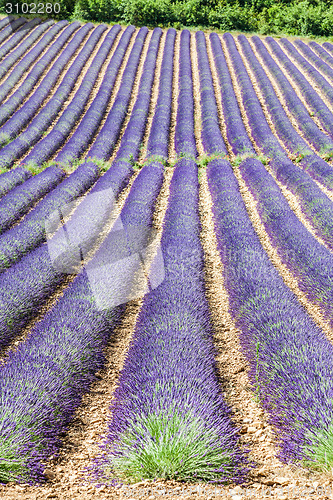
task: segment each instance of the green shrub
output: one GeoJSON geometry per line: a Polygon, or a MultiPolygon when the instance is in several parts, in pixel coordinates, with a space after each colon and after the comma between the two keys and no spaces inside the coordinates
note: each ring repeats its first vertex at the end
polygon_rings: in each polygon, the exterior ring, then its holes
{"type": "Polygon", "coordinates": [[[171,23],[175,20],[172,16],[172,8],[169,0],[123,0],[121,4],[122,8],[122,13],[121,18],[124,23],[129,24],[133,24],[137,26],[143,26],[145,25],[150,26],[167,25],[171,23]]]}
{"type": "Polygon", "coordinates": [[[188,0],[186,1],[177,1],[173,6],[173,17],[184,26],[204,26],[209,24],[209,17],[210,7],[205,1],[199,0],[188,0]]]}
{"type": "Polygon", "coordinates": [[[223,31],[235,30],[246,31],[257,31],[258,26],[255,12],[253,8],[243,7],[238,4],[219,4],[216,9],[210,12],[208,18],[208,24],[223,31]]]}
{"type": "Polygon", "coordinates": [[[263,9],[260,16],[260,31],[263,33],[267,32],[276,33],[283,32],[291,35],[302,36],[314,35],[317,36],[329,36],[333,34],[333,6],[329,6],[323,2],[319,2],[315,5],[306,0],[300,2],[296,2],[287,6],[283,6],[280,4],[276,4],[267,9],[263,9]]]}

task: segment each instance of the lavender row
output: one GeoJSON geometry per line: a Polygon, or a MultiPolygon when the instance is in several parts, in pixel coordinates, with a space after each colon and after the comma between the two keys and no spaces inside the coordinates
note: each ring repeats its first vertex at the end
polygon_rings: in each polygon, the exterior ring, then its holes
{"type": "Polygon", "coordinates": [[[255,142],[260,148],[270,159],[270,166],[274,172],[278,180],[289,189],[297,197],[304,215],[313,227],[316,232],[327,244],[331,248],[333,248],[333,205],[331,201],[309,176],[306,172],[293,164],[286,155],[283,149],[276,138],[271,131],[244,65],[231,35],[227,33],[222,36],[226,43],[236,76],[252,136],[255,142]]]}
{"type": "MultiPolygon", "coordinates": [[[[6,54],[6,50],[2,51],[3,47],[7,46],[12,44],[11,39],[14,35],[13,34],[16,30],[24,25],[24,30],[27,25],[27,19],[26,19],[22,17],[14,20],[10,22],[10,25],[5,27],[1,32],[0,35],[0,44],[3,44],[1,48],[0,57],[1,59],[6,54]],[[8,39],[6,43],[2,43],[7,39],[8,39]],[[9,36],[12,35],[12,37],[9,36]]],[[[19,36],[21,36],[23,32],[20,32],[19,36]]],[[[14,34],[17,36],[18,34],[19,33],[14,34]]]]}
{"type": "Polygon", "coordinates": [[[332,139],[322,132],[309,116],[309,113],[284,74],[269,53],[267,49],[259,37],[253,35],[252,39],[256,49],[265,63],[269,71],[275,80],[286,102],[288,108],[296,120],[299,128],[302,132],[307,140],[317,150],[321,152],[319,153],[330,151],[333,147],[333,143],[332,139]]]}
{"type": "Polygon", "coordinates": [[[0,236],[0,273],[22,258],[26,254],[38,246],[46,240],[45,220],[55,211],[65,204],[74,200],[85,192],[95,182],[99,175],[99,169],[94,163],[84,163],[78,167],[75,171],[50,193],[45,196],[25,217],[20,223],[0,236]]]}
{"type": "MultiPolygon", "coordinates": [[[[75,60],[66,74],[55,93],[48,102],[29,124],[25,131],[10,143],[2,148],[0,152],[0,166],[8,168],[32,146],[39,140],[43,133],[56,118],[74,86],[77,78],[80,74],[84,66],[99,40],[103,32],[107,29],[107,25],[99,25],[93,32],[85,44],[81,52],[76,56],[75,60]]],[[[34,99],[34,95],[32,95],[28,102],[34,99]]],[[[28,119],[25,115],[24,122],[28,119]]]]}
{"type": "MultiPolygon", "coordinates": [[[[13,67],[17,60],[23,56],[27,51],[45,31],[49,29],[54,23],[54,21],[48,21],[40,25],[14,50],[9,54],[1,61],[0,72],[0,78],[3,78],[9,70],[13,67]]],[[[35,47],[41,46],[40,53],[45,47],[50,40],[61,28],[57,23],[40,41],[35,47]],[[47,41],[43,43],[42,42],[46,37],[47,41]]],[[[15,66],[14,72],[18,81],[20,74],[15,66]]],[[[30,57],[30,65],[35,59],[30,57]]],[[[28,67],[28,64],[25,66],[28,67]]]]}
{"type": "Polygon", "coordinates": [[[228,141],[235,155],[250,153],[255,153],[251,142],[247,134],[244,123],[243,123],[240,111],[225,57],[222,48],[219,36],[215,33],[210,33],[210,41],[214,59],[215,67],[219,83],[223,115],[226,125],[226,130],[228,141]]]}
{"type": "Polygon", "coordinates": [[[322,46],[317,43],[313,41],[311,41],[310,40],[309,45],[313,51],[317,53],[320,57],[323,60],[331,66],[333,66],[333,58],[322,46]]]}
{"type": "MultiPolygon", "coordinates": [[[[36,60],[42,52],[50,43],[53,39],[68,23],[68,21],[60,21],[54,25],[28,53],[23,57],[15,67],[15,70],[11,72],[10,76],[0,85],[0,98],[2,101],[13,88],[15,85],[36,60]]],[[[16,60],[24,54],[22,50],[23,44],[21,44],[18,49],[17,49],[10,54],[1,62],[0,71],[0,77],[3,77],[11,67],[16,60]]],[[[44,24],[34,32],[31,36],[37,33],[39,29],[45,29],[44,24]]],[[[26,42],[27,44],[29,39],[28,38],[26,42]]]]}
{"type": "MultiPolygon", "coordinates": [[[[332,80],[333,78],[333,69],[325,62],[319,57],[315,53],[310,47],[300,40],[295,40],[294,43],[299,51],[303,54],[304,57],[323,73],[332,80]]],[[[283,44],[284,46],[284,41],[283,44]]]]}
{"type": "Polygon", "coordinates": [[[136,325],[134,334],[110,411],[112,415],[104,448],[104,456],[99,462],[101,480],[109,481],[114,476],[132,481],[155,478],[225,482],[229,481],[242,482],[246,473],[245,460],[239,447],[237,432],[230,419],[230,410],[223,399],[216,371],[216,363],[214,358],[213,335],[203,276],[204,258],[200,238],[200,223],[198,209],[198,171],[194,161],[183,159],[176,166],[170,187],[170,193],[161,242],[165,272],[164,282],[145,297],[136,325]]]}
{"type": "Polygon", "coordinates": [[[31,173],[27,170],[22,167],[18,167],[10,171],[0,174],[0,198],[4,196],[13,189],[31,177],[31,173]]]}
{"type": "Polygon", "coordinates": [[[6,17],[0,20],[0,30],[1,30],[10,23],[13,22],[14,18],[13,20],[12,16],[7,16],[9,17],[6,17]]]}
{"type": "Polygon", "coordinates": [[[229,294],[231,314],[241,332],[241,343],[243,351],[250,365],[249,375],[253,388],[277,430],[277,437],[281,446],[280,458],[284,461],[311,465],[324,468],[332,465],[330,451],[331,422],[333,417],[332,396],[332,379],[333,347],[322,332],[308,316],[270,261],[262,247],[250,221],[230,165],[224,161],[212,161],[207,169],[208,181],[213,203],[213,212],[218,248],[224,268],[225,285],[229,294]]]}
{"type": "Polygon", "coordinates": [[[264,153],[273,158],[270,162],[274,162],[277,156],[279,160],[284,159],[291,165],[293,164],[287,158],[283,149],[280,145],[276,137],[272,134],[253,87],[251,81],[244,64],[235,44],[233,37],[228,33],[223,35],[236,78],[239,88],[244,107],[248,120],[252,136],[258,146],[262,149],[264,153]]]}
{"type": "Polygon", "coordinates": [[[111,95],[119,69],[131,38],[135,30],[134,26],[128,26],[124,32],[111,59],[107,68],[102,82],[97,94],[76,130],[72,136],[58,154],[54,160],[65,163],[71,162],[76,158],[80,157],[91,141],[103,117],[111,95]]]}
{"type": "Polygon", "coordinates": [[[309,107],[314,114],[320,121],[323,127],[332,139],[333,137],[333,114],[307,80],[304,76],[290,60],[277,43],[277,42],[270,37],[266,37],[266,40],[270,47],[273,53],[281,63],[283,67],[292,78],[296,84],[309,107]]]}
{"type": "Polygon", "coordinates": [[[324,42],[323,45],[324,48],[333,55],[333,46],[332,44],[328,42],[324,42]]]}
{"type": "MultiPolygon", "coordinates": [[[[33,329],[27,341],[21,344],[16,352],[12,352],[7,362],[0,370],[0,381],[2,398],[1,415],[2,426],[1,441],[6,443],[3,458],[0,465],[0,481],[17,480],[33,482],[42,479],[45,459],[56,452],[61,440],[60,435],[64,432],[84,394],[95,379],[95,372],[104,365],[104,349],[125,306],[103,309],[98,308],[85,270],[78,275],[55,305],[33,329]]],[[[163,180],[163,167],[145,167],[134,182],[121,214],[121,219],[125,228],[129,228],[134,224],[141,224],[146,227],[150,227],[156,199],[163,180]]],[[[109,235],[91,261],[97,260],[99,255],[105,256],[108,262],[120,258],[113,230],[109,235]]]]}
{"type": "Polygon", "coordinates": [[[206,42],[204,33],[201,31],[197,31],[195,35],[197,52],[200,85],[201,107],[201,138],[203,147],[206,153],[211,154],[215,153],[219,154],[228,153],[221,133],[218,114],[210,65],[207,53],[206,42]]]}
{"type": "Polygon", "coordinates": [[[327,76],[331,79],[333,78],[333,70],[314,53],[309,47],[299,40],[296,44],[297,47],[307,58],[303,57],[297,49],[285,38],[281,38],[280,41],[285,50],[293,57],[305,72],[307,74],[312,78],[331,103],[333,103],[333,88],[325,77],[322,76],[320,72],[315,69],[316,67],[327,76]],[[309,59],[312,64],[309,63],[307,59],[309,59]]]}
{"type": "Polygon", "coordinates": [[[293,153],[301,155],[302,160],[298,164],[314,178],[329,188],[333,189],[333,168],[320,157],[313,152],[302,138],[296,131],[290,122],[275,92],[273,87],[261,65],[255,56],[249,43],[244,35],[239,35],[238,39],[243,51],[244,55],[254,74],[258,85],[264,98],[267,109],[274,124],[276,132],[286,147],[293,153]]]}
{"type": "MultiPolygon", "coordinates": [[[[104,229],[106,223],[112,215],[115,200],[127,184],[133,172],[128,165],[113,164],[110,168],[98,181],[77,207],[68,222],[59,228],[52,237],[48,239],[47,243],[38,247],[29,253],[0,276],[0,285],[3,291],[0,312],[0,346],[2,347],[8,344],[36,313],[48,298],[63,281],[66,275],[77,273],[81,267],[81,259],[84,259],[93,246],[104,229]]],[[[70,199],[62,199],[63,205],[54,207],[64,216],[72,204],[66,205],[70,199]]],[[[52,226],[48,226],[48,231],[50,234],[52,226]]],[[[53,223],[56,227],[57,220],[53,223]]]]}
{"type": "Polygon", "coordinates": [[[147,156],[159,156],[166,160],[168,156],[169,130],[171,121],[172,95],[172,91],[174,64],[173,65],[175,40],[176,36],[176,30],[170,28],[167,32],[166,36],[160,75],[159,90],[158,97],[153,118],[147,146],[147,156]]]}
{"type": "Polygon", "coordinates": [[[33,177],[14,189],[0,200],[0,234],[4,233],[10,226],[27,212],[42,197],[55,188],[63,178],[65,174],[62,170],[54,166],[46,169],[33,177]]]}
{"type": "MultiPolygon", "coordinates": [[[[32,30],[41,23],[41,18],[34,18],[26,23],[18,29],[18,31],[11,36],[0,48],[0,60],[5,56],[14,48],[20,43],[22,39],[26,37],[28,31],[32,30]]],[[[46,23],[48,28],[49,23],[46,23]]],[[[12,25],[13,27],[13,22],[12,25]]]]}
{"type": "Polygon", "coordinates": [[[139,148],[143,138],[148,115],[150,101],[155,72],[158,49],[162,32],[161,28],[155,28],[152,35],[144,64],[139,86],[138,93],[131,115],[120,144],[116,158],[118,160],[137,160],[140,152],[139,148]]]}
{"type": "Polygon", "coordinates": [[[45,161],[65,142],[68,135],[75,125],[84,111],[87,102],[96,82],[99,73],[113,45],[117,35],[122,28],[118,25],[114,25],[108,33],[94,58],[93,59],[82,81],[73,98],[51,130],[46,137],[42,138],[24,159],[24,163],[27,164],[30,162],[40,165],[45,161]]]}
{"type": "Polygon", "coordinates": [[[179,65],[179,74],[178,85],[179,91],[176,123],[175,132],[175,150],[178,155],[190,155],[196,158],[197,152],[196,143],[194,133],[194,106],[193,89],[192,70],[190,44],[191,42],[191,33],[187,30],[182,30],[180,38],[179,65]]]}
{"type": "Polygon", "coordinates": [[[141,53],[143,49],[145,39],[148,33],[148,28],[144,27],[139,30],[137,35],[122,77],[121,84],[117,94],[115,100],[103,126],[99,132],[93,144],[88,153],[88,156],[106,160],[111,156],[115,145],[120,133],[121,127],[125,119],[140,59],[141,53]]]}
{"type": "Polygon", "coordinates": [[[325,318],[333,325],[333,302],[332,298],[333,286],[333,255],[312,236],[289,207],[288,203],[272,178],[261,163],[256,160],[249,159],[241,164],[240,170],[247,185],[257,202],[257,210],[274,247],[277,251],[282,261],[291,272],[297,276],[299,287],[311,302],[319,306],[325,318]]]}
{"type": "MultiPolygon", "coordinates": [[[[84,38],[93,25],[85,25],[79,31],[58,59],[53,65],[34,93],[33,98],[23,105],[22,109],[17,112],[15,116],[5,127],[1,127],[0,132],[0,144],[4,144],[5,141],[14,137],[31,119],[53,87],[57,80],[60,73],[84,38]]],[[[36,64],[19,87],[0,108],[0,125],[3,125],[38,82],[45,69],[56,57],[74,31],[78,29],[80,24],[76,22],[69,25],[59,37],[36,64]]],[[[15,75],[12,75],[0,85],[0,98],[3,99],[12,88],[15,81],[15,75]]],[[[36,57],[34,49],[32,49],[31,54],[36,57]]]]}

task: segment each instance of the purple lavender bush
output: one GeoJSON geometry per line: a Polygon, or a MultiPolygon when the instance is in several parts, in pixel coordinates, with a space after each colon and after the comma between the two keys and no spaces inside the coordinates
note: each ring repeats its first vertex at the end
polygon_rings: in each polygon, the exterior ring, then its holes
{"type": "MultiPolygon", "coordinates": [[[[104,364],[104,350],[125,306],[101,309],[96,306],[96,301],[90,285],[86,270],[83,270],[68,287],[64,294],[32,330],[27,340],[20,344],[15,352],[11,352],[6,363],[0,367],[0,391],[2,402],[0,409],[0,448],[1,452],[0,471],[0,481],[5,482],[11,481],[38,482],[42,481],[45,461],[50,455],[56,454],[61,441],[61,435],[66,429],[82,399],[82,395],[89,390],[91,383],[96,379],[95,374],[104,364]]],[[[163,167],[157,164],[148,167],[144,167],[135,181],[121,213],[121,218],[125,231],[140,225],[147,228],[151,226],[156,199],[163,181],[163,167]]],[[[91,261],[98,260],[101,256],[111,261],[119,256],[113,231],[111,231],[91,261]]],[[[125,245],[122,250],[126,255],[130,254],[125,245]]]]}
{"type": "MultiPolygon", "coordinates": [[[[272,51],[272,52],[277,58],[283,67],[292,78],[301,92],[303,97],[313,113],[319,120],[323,128],[324,128],[331,138],[333,138],[333,115],[331,111],[320,97],[304,75],[291,61],[289,58],[274,39],[270,37],[266,37],[266,40],[272,51]]],[[[326,84],[330,87],[325,78],[321,77],[320,81],[317,82],[322,91],[326,84]]],[[[314,73],[318,73],[314,67],[310,74],[315,77],[314,73]]],[[[301,56],[295,58],[301,63],[301,56]]]]}
{"type": "Polygon", "coordinates": [[[166,160],[168,157],[169,132],[171,116],[172,91],[173,73],[174,67],[173,63],[176,32],[172,27],[167,32],[166,36],[161,69],[158,96],[153,118],[147,146],[147,156],[157,156],[166,160]]]}
{"type": "Polygon", "coordinates": [[[65,204],[75,200],[79,196],[83,194],[89,189],[99,176],[100,171],[98,166],[91,162],[86,162],[81,165],[67,178],[41,200],[24,218],[21,222],[10,229],[0,236],[0,273],[22,258],[26,254],[43,243],[46,239],[45,221],[53,212],[57,210],[65,204]]]}
{"type": "Polygon", "coordinates": [[[22,167],[18,167],[6,172],[0,174],[0,197],[4,196],[11,190],[25,181],[30,178],[32,174],[27,170],[22,167]]]}
{"type": "MultiPolygon", "coordinates": [[[[2,30],[1,28],[0,39],[0,44],[2,44],[7,38],[7,40],[6,44],[9,40],[10,39],[10,35],[13,35],[13,32],[23,25],[26,25],[27,19],[26,19],[22,17],[14,20],[12,19],[11,18],[10,23],[8,26],[9,20],[9,18],[4,18],[8,21],[3,20],[4,24],[1,25],[2,30]],[[2,27],[5,26],[4,28],[2,27]]],[[[0,56],[1,57],[3,57],[3,55],[0,56]]]]}
{"type": "Polygon", "coordinates": [[[332,253],[316,240],[293,212],[274,180],[259,161],[252,159],[248,159],[240,165],[240,170],[249,190],[257,201],[257,210],[274,247],[277,251],[283,262],[292,273],[297,277],[299,286],[311,302],[318,306],[328,321],[333,325],[333,257],[332,253]]]}
{"type": "Polygon", "coordinates": [[[223,36],[226,43],[227,47],[239,86],[244,107],[253,139],[263,152],[266,155],[270,158],[270,165],[278,180],[289,189],[297,197],[304,215],[314,227],[317,234],[320,235],[330,248],[333,248],[333,203],[328,197],[316,184],[305,171],[295,165],[287,156],[284,150],[271,130],[268,124],[243,62],[231,34],[226,32],[223,36]]]}
{"type": "Polygon", "coordinates": [[[30,152],[24,159],[24,163],[28,164],[30,162],[41,164],[45,161],[63,144],[84,111],[90,95],[96,83],[97,78],[121,28],[119,25],[114,25],[109,31],[87,70],[83,79],[73,98],[61,115],[49,133],[36,144],[30,152]]]}
{"type": "MultiPolygon", "coordinates": [[[[107,25],[99,25],[93,32],[85,44],[82,50],[76,57],[70,68],[54,94],[45,106],[38,113],[31,121],[31,115],[29,118],[29,125],[20,135],[11,142],[2,148],[0,152],[0,166],[7,168],[11,166],[15,160],[22,156],[33,145],[40,139],[43,133],[56,118],[64,103],[68,97],[75,84],[77,78],[80,74],[86,62],[93,51],[103,32],[107,29],[107,25]]],[[[24,115],[20,125],[20,130],[27,119],[24,115]]],[[[29,100],[34,99],[32,95],[29,100]]]]}
{"type": "Polygon", "coordinates": [[[268,51],[266,47],[259,37],[253,35],[252,40],[258,53],[264,61],[268,70],[274,79],[286,102],[288,109],[295,119],[297,123],[297,125],[304,135],[306,139],[317,151],[322,152],[332,150],[333,143],[332,139],[325,134],[315,123],[310,116],[308,111],[290,83],[281,69],[277,64],[268,51]]]}
{"type": "Polygon", "coordinates": [[[319,55],[319,57],[331,66],[333,66],[333,57],[319,44],[313,41],[310,41],[308,45],[312,48],[311,49],[319,55]]]}
{"type": "Polygon", "coordinates": [[[228,141],[235,155],[244,154],[255,154],[252,144],[247,134],[235,94],[231,78],[221,44],[219,37],[216,33],[211,33],[210,38],[211,48],[213,53],[214,61],[220,88],[220,92],[223,111],[223,117],[226,124],[228,141]]]}
{"type": "Polygon", "coordinates": [[[291,42],[285,38],[281,38],[279,41],[286,51],[294,58],[304,71],[307,74],[311,77],[326,96],[326,97],[331,104],[333,103],[333,89],[329,81],[320,73],[323,73],[331,79],[333,76],[333,71],[328,64],[324,62],[303,42],[299,40],[295,42],[296,48],[291,42]],[[303,53],[306,58],[301,55],[299,51],[303,53]],[[316,68],[320,70],[319,72],[316,68]]]}
{"type": "MultiPolygon", "coordinates": [[[[3,100],[6,95],[12,90],[15,85],[28,70],[33,63],[35,63],[38,57],[47,47],[54,38],[64,27],[68,25],[68,21],[61,21],[54,24],[54,25],[41,39],[15,66],[15,71],[12,71],[11,73],[5,81],[0,84],[0,99],[3,100]]],[[[2,61],[1,65],[0,76],[3,77],[17,59],[21,57],[29,46],[29,43],[23,50],[23,44],[22,44],[14,51],[2,61]],[[20,50],[16,52],[19,48],[20,50]]]]}
{"type": "Polygon", "coordinates": [[[194,157],[198,156],[194,133],[194,107],[193,88],[192,71],[190,47],[191,33],[187,30],[182,30],[180,41],[179,64],[179,75],[178,84],[179,90],[178,99],[177,114],[175,132],[175,150],[178,156],[187,155],[194,157]]]}
{"type": "Polygon", "coordinates": [[[120,132],[123,123],[125,119],[140,59],[140,56],[143,49],[145,39],[148,33],[148,28],[143,27],[138,32],[122,77],[121,84],[117,94],[115,100],[103,126],[95,139],[93,144],[88,153],[89,157],[106,160],[111,156],[120,132]]]}
{"type": "Polygon", "coordinates": [[[209,188],[212,196],[214,221],[219,251],[224,268],[225,285],[229,293],[230,311],[241,333],[242,348],[251,368],[249,374],[255,393],[270,416],[270,421],[276,428],[276,434],[281,446],[280,458],[284,461],[305,465],[321,470],[330,470],[333,463],[333,435],[332,430],[333,408],[332,370],[333,360],[333,347],[325,335],[309,317],[268,258],[250,221],[230,164],[226,161],[216,160],[210,163],[207,170],[209,188]]]}
{"type": "MultiPolygon", "coordinates": [[[[31,251],[15,264],[0,275],[1,300],[0,309],[0,349],[9,343],[37,312],[48,298],[63,281],[67,274],[76,274],[82,269],[81,258],[84,259],[102,232],[113,211],[114,202],[131,177],[132,171],[127,165],[114,164],[104,175],[100,177],[89,193],[77,207],[68,222],[57,230],[53,237],[48,239],[47,244],[43,244],[31,251]],[[69,235],[65,249],[61,245],[61,238],[65,234],[69,235]],[[56,248],[59,257],[55,259],[49,247],[56,248]]],[[[60,205],[57,209],[61,211],[64,207],[60,205]]]]}
{"type": "Polygon", "coordinates": [[[156,63],[159,45],[162,32],[161,28],[155,28],[152,35],[144,64],[139,86],[138,94],[132,110],[131,115],[120,144],[116,158],[118,160],[136,160],[139,155],[139,147],[144,134],[148,114],[153,82],[155,73],[156,63]]]}
{"type": "Polygon", "coordinates": [[[164,224],[161,244],[165,269],[165,280],[145,297],[111,408],[112,416],[102,456],[97,460],[97,473],[100,482],[108,482],[114,478],[121,478],[130,481],[159,478],[193,481],[199,480],[217,482],[234,481],[240,483],[246,478],[246,459],[239,447],[237,431],[230,419],[230,411],[223,398],[217,374],[208,303],[206,299],[203,273],[204,259],[200,238],[200,224],[198,208],[198,168],[192,160],[184,159],[177,164],[171,183],[169,202],[164,224]]]}
{"type": "MultiPolygon", "coordinates": [[[[41,81],[40,80],[45,69],[58,54],[68,39],[80,26],[79,22],[74,22],[69,25],[35,65],[15,92],[0,106],[0,144],[3,145],[7,139],[10,139],[17,135],[23,126],[27,124],[38,110],[43,101],[48,95],[58,78],[61,71],[64,67],[93,26],[89,23],[85,25],[78,31],[41,81]],[[38,82],[38,86],[31,96],[15,114],[15,118],[11,120],[3,127],[4,124],[38,82]]],[[[11,74],[8,79],[0,86],[0,96],[8,90],[6,82],[12,78],[11,74]]]]}
{"type": "MultiPolygon", "coordinates": [[[[305,170],[314,178],[330,189],[333,187],[333,167],[312,151],[304,140],[297,132],[292,125],[281,104],[264,70],[255,55],[249,43],[244,35],[239,35],[238,39],[248,63],[253,71],[265,102],[268,111],[274,124],[276,132],[288,150],[295,154],[299,155],[300,159],[298,165],[305,170]]],[[[327,152],[333,153],[333,142],[321,132],[319,133],[325,136],[325,145],[327,152]]]]}
{"type": "Polygon", "coordinates": [[[27,212],[35,203],[58,185],[66,174],[59,168],[53,165],[53,167],[49,167],[40,173],[27,180],[22,184],[16,187],[0,200],[0,234],[4,233],[10,226],[27,212]]]}
{"type": "Polygon", "coordinates": [[[132,36],[135,30],[134,26],[128,26],[124,31],[121,38],[118,43],[114,53],[109,63],[99,90],[91,105],[84,115],[79,125],[64,147],[60,151],[56,156],[55,161],[66,163],[71,163],[74,159],[79,158],[92,140],[97,129],[103,117],[109,101],[116,79],[120,66],[122,62],[132,36]]]}
{"type": "MultiPolygon", "coordinates": [[[[25,38],[30,30],[34,32],[34,28],[41,23],[41,18],[35,18],[28,21],[24,18],[20,18],[12,22],[8,28],[10,33],[17,29],[17,31],[10,36],[6,41],[6,42],[1,45],[0,50],[0,59],[3,59],[13,48],[17,47],[21,40],[25,38]]],[[[3,34],[1,31],[0,40],[0,44],[4,40],[3,36],[8,37],[7,32],[5,35],[6,27],[3,34]]],[[[22,43],[24,44],[24,40],[22,43]]]]}
{"type": "Polygon", "coordinates": [[[204,32],[198,30],[195,35],[198,63],[200,85],[201,107],[201,122],[202,126],[201,139],[205,152],[212,154],[226,154],[227,150],[221,133],[212,77],[207,51],[204,32]]]}

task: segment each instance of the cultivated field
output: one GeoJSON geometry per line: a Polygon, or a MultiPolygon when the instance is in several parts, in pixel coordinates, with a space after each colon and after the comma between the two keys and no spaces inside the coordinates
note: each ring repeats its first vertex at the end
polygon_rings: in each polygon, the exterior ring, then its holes
{"type": "Polygon", "coordinates": [[[278,498],[331,498],[333,477],[333,44],[224,34],[73,23],[1,19],[0,24],[0,417],[0,498],[170,498],[278,498]]]}

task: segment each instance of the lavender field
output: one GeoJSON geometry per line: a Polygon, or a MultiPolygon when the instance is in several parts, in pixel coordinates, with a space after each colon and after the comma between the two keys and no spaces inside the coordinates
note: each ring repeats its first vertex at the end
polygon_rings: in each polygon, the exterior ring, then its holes
{"type": "Polygon", "coordinates": [[[237,486],[303,484],[332,486],[333,444],[333,44],[293,39],[142,28],[6,18],[0,20],[0,491],[3,499],[13,491],[25,498],[67,498],[86,498],[87,489],[102,485],[101,498],[120,498],[122,484],[152,482],[222,485],[226,496],[237,486]],[[63,493],[58,497],[48,497],[50,485],[63,493]]]}

